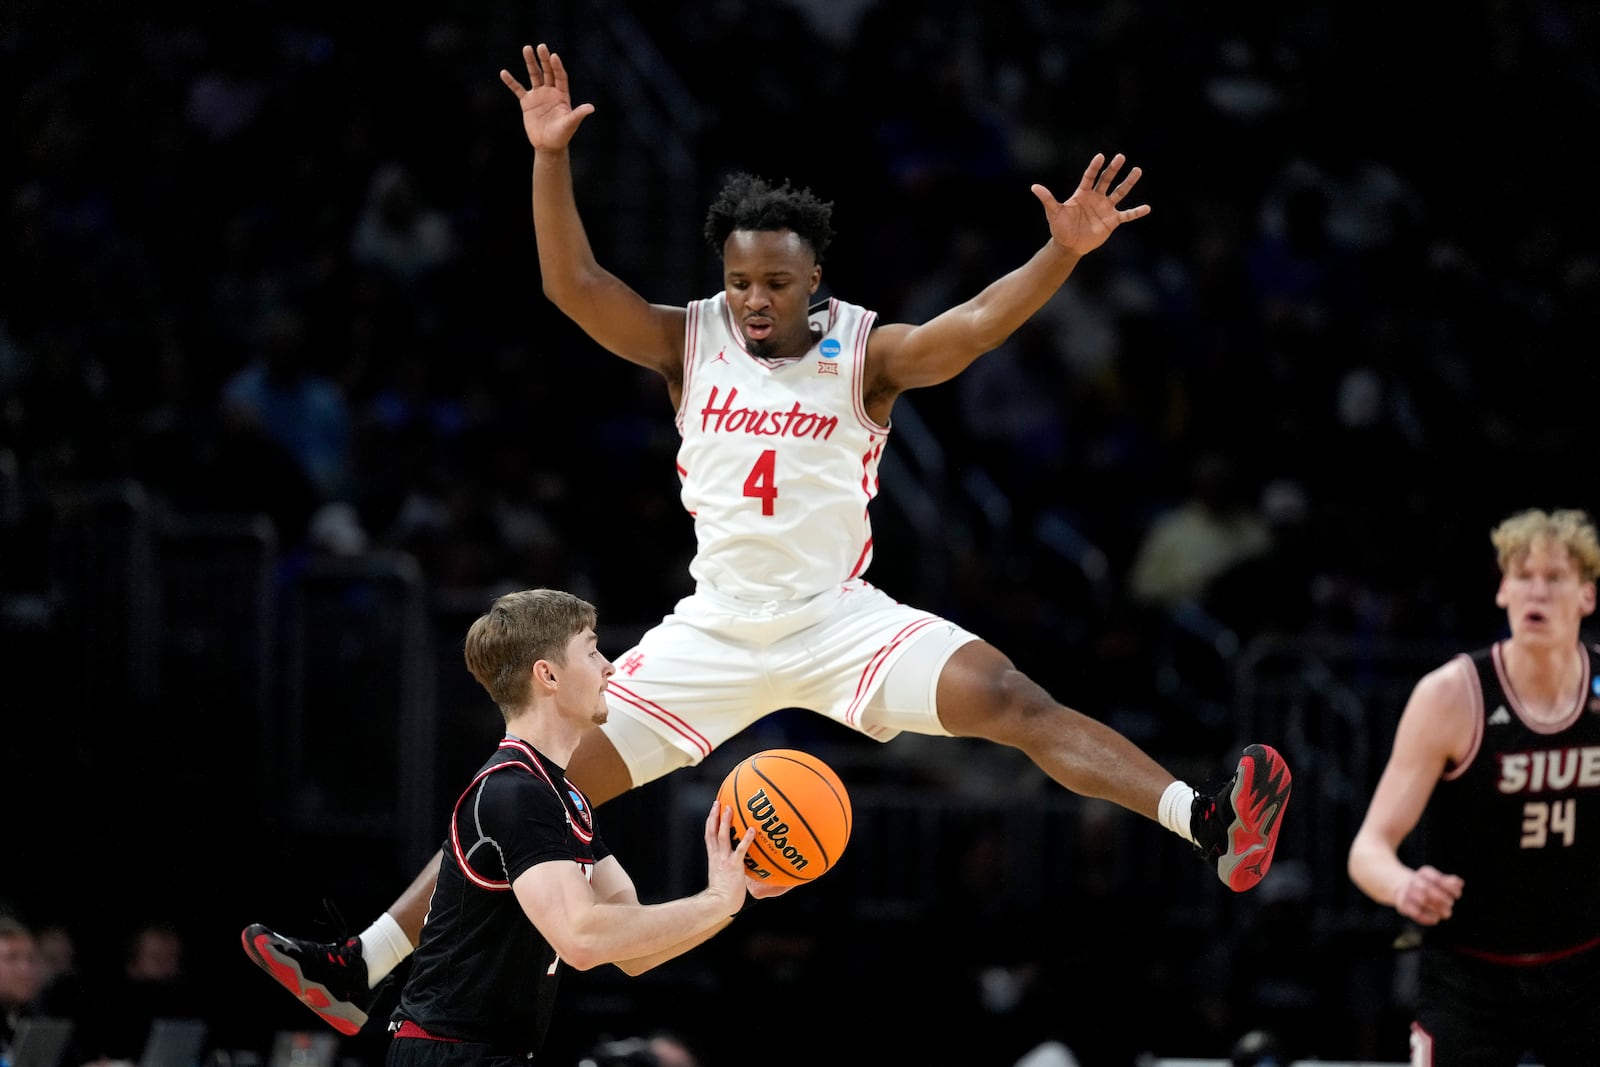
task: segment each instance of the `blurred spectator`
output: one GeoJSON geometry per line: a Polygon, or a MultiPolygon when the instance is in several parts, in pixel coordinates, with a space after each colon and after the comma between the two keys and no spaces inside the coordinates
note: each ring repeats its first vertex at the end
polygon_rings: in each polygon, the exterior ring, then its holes
{"type": "Polygon", "coordinates": [[[621,1039],[605,1039],[596,1044],[579,1062],[579,1067],[700,1067],[701,1061],[689,1043],[678,1035],[669,1031],[657,1031],[648,1035],[621,1039]]]}
{"type": "Polygon", "coordinates": [[[1056,1040],[1048,1040],[1034,1047],[1016,1061],[1014,1067],[1080,1067],[1080,1062],[1066,1044],[1056,1040]]]}
{"type": "Polygon", "coordinates": [[[72,934],[63,925],[51,924],[42,927],[37,931],[36,938],[38,945],[42,984],[47,987],[59,978],[70,976],[76,973],[76,945],[72,934]]]}
{"type": "Polygon", "coordinates": [[[348,489],[352,422],[342,386],[315,367],[315,342],[302,313],[278,305],[263,315],[257,340],[258,355],[224,384],[221,398],[224,412],[235,424],[262,434],[292,459],[323,499],[334,499],[348,489]]]}
{"type": "Polygon", "coordinates": [[[403,284],[425,278],[454,259],[459,252],[453,225],[447,214],[426,205],[412,173],[405,165],[392,161],[381,164],[372,176],[367,195],[356,222],[351,244],[351,255],[356,263],[381,270],[403,284]]]}
{"type": "Polygon", "coordinates": [[[137,1062],[149,1037],[152,1022],[158,1019],[210,1019],[211,1007],[203,992],[203,984],[191,978],[186,967],[186,940],[179,928],[163,920],[148,920],[136,926],[126,942],[122,967],[114,974],[100,978],[93,990],[91,1015],[82,1021],[86,1043],[99,1058],[137,1062]]]}
{"type": "Polygon", "coordinates": [[[1284,321],[1304,330],[1321,331],[1330,328],[1333,316],[1351,309],[1357,280],[1353,258],[1330,230],[1331,197],[1328,190],[1311,168],[1290,166],[1280,180],[1280,187],[1271,191],[1263,204],[1257,237],[1247,256],[1250,283],[1267,319],[1284,321]]]}
{"type": "Polygon", "coordinates": [[[1322,628],[1318,581],[1320,570],[1318,527],[1307,490],[1294,479],[1275,479],[1262,490],[1259,512],[1270,532],[1267,550],[1247,557],[1224,568],[1206,584],[1201,604],[1244,640],[1261,633],[1293,633],[1322,628]]]}
{"type": "Polygon", "coordinates": [[[1129,590],[1136,601],[1149,605],[1168,606],[1182,600],[1199,598],[1210,581],[1233,565],[1268,551],[1272,534],[1233,461],[1222,453],[1208,452],[1193,462],[1188,495],[1177,505],[1155,516],[1136,551],[1129,577],[1129,590]]]}
{"type": "Polygon", "coordinates": [[[1328,1004],[1335,1003],[1347,992],[1341,985],[1343,971],[1337,959],[1338,942],[1317,927],[1312,880],[1305,863],[1292,859],[1276,864],[1272,879],[1262,885],[1266,891],[1231,942],[1229,1005],[1233,1013],[1274,1035],[1279,1063],[1318,1058],[1326,1052],[1327,1033],[1322,1018],[1328,1004]]]}
{"type": "Polygon", "coordinates": [[[49,1016],[76,1020],[82,1016],[87,1005],[84,977],[79,968],[76,940],[69,927],[59,923],[48,923],[37,929],[37,939],[41,969],[41,990],[39,999],[41,1011],[49,1016]]]}
{"type": "Polygon", "coordinates": [[[344,501],[331,501],[322,505],[311,517],[307,531],[309,542],[314,549],[329,557],[338,558],[356,557],[367,551],[370,539],[354,506],[344,501]]]}
{"type": "Polygon", "coordinates": [[[39,999],[43,984],[37,942],[30,928],[14,917],[0,915],[0,1054],[8,1054],[17,1027],[22,1019],[40,1013],[39,999]]]}

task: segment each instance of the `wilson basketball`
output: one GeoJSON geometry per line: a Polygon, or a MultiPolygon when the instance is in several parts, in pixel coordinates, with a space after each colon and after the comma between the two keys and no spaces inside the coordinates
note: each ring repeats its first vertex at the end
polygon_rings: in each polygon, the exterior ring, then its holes
{"type": "Polygon", "coordinates": [[[732,835],[738,840],[752,824],[758,829],[745,858],[747,874],[777,885],[803,885],[823,875],[837,863],[849,840],[852,826],[852,811],[849,796],[837,774],[825,762],[802,750],[775,749],[758,752],[741,761],[726,777],[718,790],[718,802],[733,809],[732,835]]]}

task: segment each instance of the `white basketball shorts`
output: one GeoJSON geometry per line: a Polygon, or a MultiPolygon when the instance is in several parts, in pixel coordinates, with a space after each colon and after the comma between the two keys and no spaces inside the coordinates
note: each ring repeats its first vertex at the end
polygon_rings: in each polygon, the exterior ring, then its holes
{"type": "Polygon", "coordinates": [[[701,760],[721,744],[770,713],[787,708],[806,708],[876,740],[888,741],[902,731],[949,736],[937,718],[936,691],[940,673],[954,650],[978,637],[938,616],[900,603],[864,581],[856,580],[809,600],[756,605],[701,590],[685,598],[632,649],[615,658],[616,671],[608,685],[609,721],[602,727],[628,767],[635,786],[701,760]]]}

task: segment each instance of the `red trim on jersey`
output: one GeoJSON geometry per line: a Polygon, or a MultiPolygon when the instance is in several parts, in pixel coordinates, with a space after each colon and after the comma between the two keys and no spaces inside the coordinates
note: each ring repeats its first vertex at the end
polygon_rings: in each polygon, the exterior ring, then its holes
{"type": "Polygon", "coordinates": [[[868,343],[873,325],[877,318],[877,313],[863,308],[863,314],[857,326],[852,348],[851,384],[852,390],[852,404],[857,418],[864,427],[887,435],[889,428],[878,423],[868,415],[865,402],[865,375],[868,343]]]}
{"type": "Polygon", "coordinates": [[[863,527],[868,531],[868,536],[856,561],[846,576],[846,582],[859,578],[869,566],[872,559],[874,540],[870,533],[870,504],[877,494],[879,480],[875,475],[874,463],[880,457],[887,437],[876,439],[873,447],[862,458],[862,468],[861,487],[865,498],[863,527]]]}
{"type": "Polygon", "coordinates": [[[555,789],[555,785],[541,763],[532,747],[520,739],[508,735],[502,738],[497,747],[501,749],[512,749],[520,752],[528,758],[531,769],[555,789]]]}
{"type": "MultiPolygon", "coordinates": [[[[690,302],[687,306],[685,341],[682,366],[682,380],[679,407],[674,416],[674,423],[681,437],[683,433],[686,414],[682,403],[690,396],[690,389],[695,365],[694,358],[697,347],[697,338],[700,315],[698,302],[690,302]]],[[[680,475],[684,471],[679,467],[680,475]]]]}
{"type": "MultiPolygon", "coordinates": [[[[516,768],[532,772],[550,786],[562,808],[569,831],[582,842],[587,843],[595,837],[592,825],[583,826],[573,819],[561,787],[554,782],[531,746],[520,739],[506,736],[499,743],[497,749],[509,749],[526,755],[528,762],[516,761],[482,769],[461,793],[452,810],[449,839],[452,852],[465,877],[478,887],[492,891],[505,891],[510,889],[509,881],[487,878],[474,871],[460,843],[458,823],[461,806],[488,775],[500,770],[516,768]]],[[[592,807],[580,791],[564,780],[565,787],[579,796],[588,818],[592,807]]]]}
{"type": "Polygon", "coordinates": [[[1498,679],[1508,698],[1512,709],[1531,732],[1542,734],[1555,734],[1570,728],[1582,714],[1589,694],[1590,683],[1589,672],[1590,659],[1587,650],[1580,640],[1578,649],[1583,666],[1583,677],[1573,705],[1568,713],[1560,720],[1553,722],[1540,722],[1533,719],[1525,710],[1524,702],[1512,684],[1504,659],[1502,649],[1505,642],[1496,642],[1491,648],[1491,656],[1498,679]]]}
{"type": "Polygon", "coordinates": [[[564,778],[559,785],[553,781],[531,745],[519,738],[508,736],[501,740],[499,748],[519,751],[526,755],[533,769],[552,789],[566,812],[569,829],[581,841],[586,844],[593,840],[592,807],[584,794],[564,778]],[[582,824],[572,819],[567,798],[574,793],[587,825],[582,824]]]}
{"type": "Polygon", "coordinates": [[[872,448],[862,456],[862,467],[861,488],[868,504],[875,498],[882,479],[876,474],[876,464],[880,460],[886,438],[879,438],[874,440],[872,448]]]}
{"type": "Polygon", "coordinates": [[[1473,706],[1472,722],[1473,733],[1470,743],[1459,764],[1446,769],[1441,780],[1450,781],[1461,777],[1474,761],[1481,747],[1484,735],[1486,710],[1481,684],[1476,666],[1469,654],[1459,653],[1454,660],[1466,672],[1470,693],[1469,698],[1473,706]]]}
{"type": "Polygon", "coordinates": [[[1578,955],[1600,946],[1600,936],[1583,943],[1562,949],[1538,953],[1501,954],[1462,946],[1452,946],[1452,950],[1462,955],[1496,964],[1521,967],[1530,966],[1540,966],[1578,955]]]}
{"type": "Polygon", "coordinates": [[[928,617],[908,624],[887,643],[876,651],[858,678],[855,696],[846,710],[845,720],[848,725],[857,726],[860,711],[872,689],[872,685],[883,668],[891,653],[908,643],[919,631],[941,620],[935,617],[928,617]]]}
{"type": "Polygon", "coordinates": [[[874,543],[873,538],[868,537],[861,553],[845,581],[853,580],[860,577],[870,563],[874,543]]]}
{"type": "Polygon", "coordinates": [[[465,877],[481,888],[493,891],[505,891],[511,887],[508,881],[485,878],[477,873],[471,866],[460,844],[457,822],[462,804],[488,775],[497,771],[512,768],[528,769],[524,764],[517,763],[506,763],[483,769],[460,795],[453,809],[450,825],[450,843],[453,854],[465,877]]]}
{"type": "Polygon", "coordinates": [[[403,1020],[394,1031],[394,1038],[411,1038],[449,1043],[463,1043],[463,1039],[452,1038],[432,1034],[411,1020],[403,1020]]]}
{"type": "MultiPolygon", "coordinates": [[[[838,315],[837,311],[838,307],[838,302],[837,298],[829,297],[827,303],[827,308],[828,314],[826,322],[822,324],[822,330],[824,334],[830,332],[837,320],[838,315]]],[[[810,317],[810,309],[808,309],[808,322],[810,317]]]]}
{"type": "Polygon", "coordinates": [[[704,755],[709,755],[714,746],[701,734],[683,720],[660,705],[645,699],[635,692],[618,683],[613,676],[607,687],[608,694],[614,694],[620,699],[643,714],[660,722],[691,742],[704,755]]]}

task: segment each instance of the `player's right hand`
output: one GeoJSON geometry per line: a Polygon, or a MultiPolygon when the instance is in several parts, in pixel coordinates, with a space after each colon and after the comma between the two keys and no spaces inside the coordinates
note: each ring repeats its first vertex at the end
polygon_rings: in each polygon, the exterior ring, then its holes
{"type": "Polygon", "coordinates": [[[747,875],[747,885],[750,896],[756,899],[762,899],[779,896],[797,887],[793,885],[777,885],[758,877],[747,875]]]}
{"type": "Polygon", "coordinates": [[[1460,898],[1465,883],[1460,876],[1444,874],[1429,864],[1413,870],[1396,895],[1395,908],[1403,916],[1425,926],[1435,925],[1451,917],[1454,903],[1460,898]]]}
{"type": "Polygon", "coordinates": [[[708,891],[726,896],[728,916],[736,914],[744,904],[747,888],[747,877],[745,871],[745,857],[758,829],[752,824],[736,842],[732,837],[733,809],[713,800],[705,825],[705,842],[708,860],[708,891]]]}

